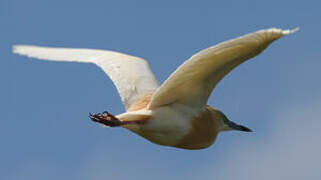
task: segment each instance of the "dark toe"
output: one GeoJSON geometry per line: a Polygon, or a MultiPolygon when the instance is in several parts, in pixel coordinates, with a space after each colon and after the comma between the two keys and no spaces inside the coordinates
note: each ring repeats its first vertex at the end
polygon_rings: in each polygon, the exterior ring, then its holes
{"type": "Polygon", "coordinates": [[[122,121],[120,121],[120,120],[109,113],[105,111],[105,112],[101,113],[103,114],[97,113],[99,114],[93,114],[89,113],[89,116],[92,121],[97,122],[103,124],[107,126],[113,127],[122,125],[122,121]]]}

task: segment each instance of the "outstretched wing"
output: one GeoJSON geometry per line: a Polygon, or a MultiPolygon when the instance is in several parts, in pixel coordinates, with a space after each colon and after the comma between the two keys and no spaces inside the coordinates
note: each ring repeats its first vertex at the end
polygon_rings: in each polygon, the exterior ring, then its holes
{"type": "Polygon", "coordinates": [[[234,68],[249,59],[261,53],[269,44],[283,36],[290,34],[298,30],[299,29],[289,30],[284,30],[273,28],[270,29],[262,30],[242,36],[241,37],[224,42],[201,51],[182,64],[160,87],[154,94],[148,107],[150,109],[160,106],[173,103],[178,103],[197,108],[204,108],[210,94],[218,82],[234,68]]]}
{"type": "Polygon", "coordinates": [[[144,59],[116,52],[109,51],[105,50],[83,49],[65,48],[56,48],[44,47],[25,45],[15,45],[13,48],[13,52],[21,55],[25,55],[29,57],[46,60],[59,61],[63,61],[87,63],[93,63],[102,68],[104,72],[108,75],[115,85],[121,97],[123,103],[126,109],[129,109],[131,105],[137,101],[143,95],[152,91],[153,91],[159,87],[159,84],[151,70],[148,64],[144,59]]]}

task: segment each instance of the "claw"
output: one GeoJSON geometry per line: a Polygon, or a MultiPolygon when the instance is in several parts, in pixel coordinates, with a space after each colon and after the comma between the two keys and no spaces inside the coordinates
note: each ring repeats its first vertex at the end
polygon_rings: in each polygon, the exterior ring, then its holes
{"type": "Polygon", "coordinates": [[[109,113],[106,111],[105,111],[101,114],[102,113],[93,114],[89,113],[89,116],[92,121],[100,123],[107,126],[113,127],[117,126],[121,126],[123,124],[122,121],[121,121],[113,115],[109,113]]]}

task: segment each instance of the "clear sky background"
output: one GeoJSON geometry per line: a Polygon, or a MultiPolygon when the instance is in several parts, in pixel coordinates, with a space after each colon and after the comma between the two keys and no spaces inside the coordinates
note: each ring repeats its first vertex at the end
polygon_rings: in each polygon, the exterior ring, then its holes
{"type": "Polygon", "coordinates": [[[0,79],[1,83],[0,98],[1,123],[0,128],[0,180],[68,180],[72,179],[83,180],[111,180],[137,179],[146,180],[177,179],[196,180],[224,179],[255,180],[285,179],[298,180],[304,179],[321,180],[321,119],[321,47],[320,43],[321,15],[319,1],[279,0],[259,1],[255,0],[197,1],[176,1],[164,0],[160,1],[60,0],[0,0],[0,7],[0,79]],[[89,48],[108,49],[142,57],[148,60],[159,81],[163,82],[177,67],[192,55],[200,50],[232,38],[261,29],[270,27],[293,28],[299,26],[301,31],[278,40],[259,56],[237,68],[220,82],[209,100],[209,104],[221,109],[231,120],[252,128],[255,133],[226,132],[219,135],[215,144],[209,148],[197,151],[184,150],[156,145],[124,129],[118,128],[104,128],[90,121],[87,113],[107,110],[114,114],[122,113],[124,110],[117,92],[109,78],[97,66],[89,64],[63,63],[40,61],[12,54],[11,49],[12,44],[28,44],[61,47],[89,48]]]}

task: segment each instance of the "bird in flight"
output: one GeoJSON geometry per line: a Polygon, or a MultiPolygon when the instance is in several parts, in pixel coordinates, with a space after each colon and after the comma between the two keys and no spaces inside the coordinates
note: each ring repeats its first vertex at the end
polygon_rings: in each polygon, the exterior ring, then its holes
{"type": "Polygon", "coordinates": [[[208,98],[215,87],[221,79],[233,69],[247,60],[259,54],[273,42],[281,37],[292,33],[298,30],[298,28],[291,30],[283,30],[275,28],[261,30],[227,41],[218,44],[203,50],[195,54],[186,61],[173,72],[164,83],[160,85],[151,70],[147,62],[141,58],[121,53],[105,50],[43,47],[28,45],[17,45],[13,46],[13,52],[22,55],[34,58],[46,60],[88,63],[93,63],[100,67],[110,78],[116,86],[126,110],[126,112],[115,116],[108,112],[93,114],[88,115],[92,121],[111,127],[123,127],[143,137],[156,144],[186,149],[201,149],[206,148],[213,144],[219,132],[234,130],[249,132],[252,130],[246,127],[229,120],[225,114],[219,110],[207,105],[208,98]]]}

